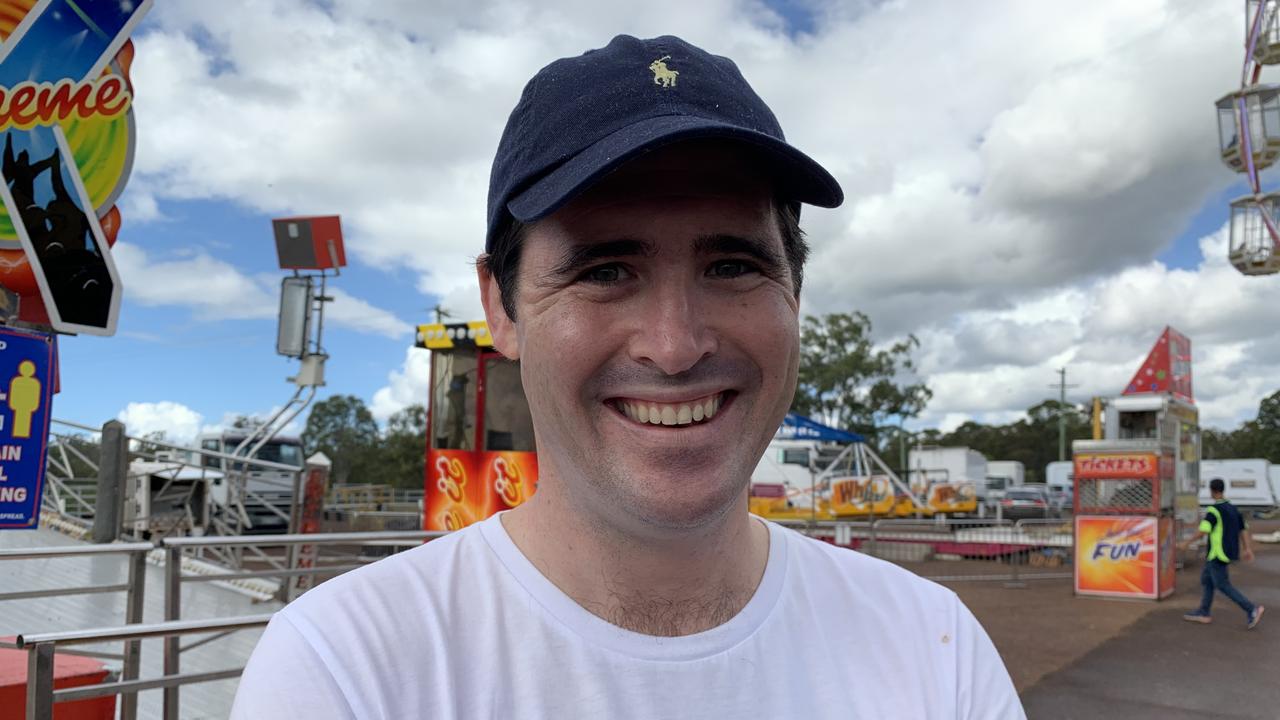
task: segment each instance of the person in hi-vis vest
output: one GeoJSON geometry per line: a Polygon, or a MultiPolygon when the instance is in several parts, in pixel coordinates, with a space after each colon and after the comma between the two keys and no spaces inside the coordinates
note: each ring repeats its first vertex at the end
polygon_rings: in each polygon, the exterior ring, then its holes
{"type": "Polygon", "coordinates": [[[1185,620],[1207,624],[1212,621],[1210,611],[1215,591],[1221,592],[1242,608],[1246,615],[1247,627],[1251,629],[1258,625],[1265,608],[1261,605],[1255,605],[1232,585],[1229,576],[1229,564],[1237,560],[1253,561],[1254,556],[1247,524],[1237,508],[1224,498],[1225,482],[1220,477],[1210,480],[1210,489],[1214,504],[1208,507],[1198,529],[1198,535],[1180,544],[1183,550],[1200,537],[1208,537],[1205,563],[1201,574],[1202,598],[1198,609],[1184,615],[1185,620]]]}

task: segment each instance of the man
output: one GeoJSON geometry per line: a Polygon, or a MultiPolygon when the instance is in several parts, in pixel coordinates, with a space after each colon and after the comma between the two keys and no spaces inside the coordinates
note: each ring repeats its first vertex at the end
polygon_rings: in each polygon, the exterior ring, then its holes
{"type": "Polygon", "coordinates": [[[1184,615],[1185,620],[1207,624],[1212,622],[1211,607],[1216,589],[1221,592],[1242,608],[1246,615],[1247,628],[1251,629],[1257,626],[1265,609],[1262,605],[1255,605],[1232,585],[1229,576],[1229,564],[1243,557],[1244,561],[1252,561],[1254,556],[1247,524],[1236,507],[1224,498],[1225,484],[1222,478],[1213,478],[1209,485],[1214,504],[1209,507],[1199,526],[1197,535],[1181,544],[1184,549],[1201,537],[1208,537],[1206,558],[1201,574],[1202,596],[1198,609],[1184,615]]]}
{"type": "Polygon", "coordinates": [[[786,142],[776,119],[731,63],[671,36],[645,40],[620,35],[604,48],[554,62],[531,79],[502,136],[492,171],[486,252],[478,264],[482,296],[495,346],[519,365],[534,424],[540,475],[537,493],[514,510],[317,587],[275,617],[243,675],[235,717],[378,718],[1023,718],[1015,690],[989,638],[953,593],[887,563],[807,538],[747,514],[750,475],[789,407],[797,377],[799,296],[806,246],[797,224],[800,201],[834,208],[843,198],[834,178],[786,142]]]}

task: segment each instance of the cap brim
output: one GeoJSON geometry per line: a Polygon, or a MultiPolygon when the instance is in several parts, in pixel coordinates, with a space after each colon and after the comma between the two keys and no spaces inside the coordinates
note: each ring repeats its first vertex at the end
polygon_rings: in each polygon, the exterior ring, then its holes
{"type": "Polygon", "coordinates": [[[738,140],[765,151],[764,155],[780,196],[785,199],[828,208],[838,207],[843,202],[843,192],[835,178],[811,158],[788,144],[765,134],[705,118],[686,116],[662,116],[637,122],[597,141],[510,199],[506,207],[513,217],[526,224],[548,216],[619,167],[639,155],[665,145],[684,140],[707,138],[738,140]]]}

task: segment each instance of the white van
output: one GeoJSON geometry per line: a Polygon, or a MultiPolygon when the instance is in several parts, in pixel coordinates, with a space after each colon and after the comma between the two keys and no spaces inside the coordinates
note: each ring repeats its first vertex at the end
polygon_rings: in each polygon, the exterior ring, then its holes
{"type": "Polygon", "coordinates": [[[1272,473],[1273,469],[1266,459],[1249,459],[1201,460],[1199,502],[1203,507],[1213,503],[1209,488],[1210,481],[1215,478],[1222,478],[1225,484],[1224,495],[1226,499],[1238,507],[1252,509],[1268,509],[1277,506],[1277,500],[1272,488],[1272,473]]]}

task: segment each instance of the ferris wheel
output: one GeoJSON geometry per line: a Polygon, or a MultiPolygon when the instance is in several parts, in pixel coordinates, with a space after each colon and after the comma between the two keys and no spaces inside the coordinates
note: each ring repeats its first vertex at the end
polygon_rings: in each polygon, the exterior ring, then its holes
{"type": "Polygon", "coordinates": [[[1265,275],[1280,272],[1280,192],[1263,193],[1259,172],[1280,161],[1280,85],[1259,83],[1263,65],[1280,65],[1280,0],[1246,0],[1245,48],[1240,88],[1217,101],[1220,148],[1222,159],[1233,170],[1246,175],[1253,194],[1235,200],[1231,203],[1229,257],[1232,264],[1244,275],[1265,275]]]}

